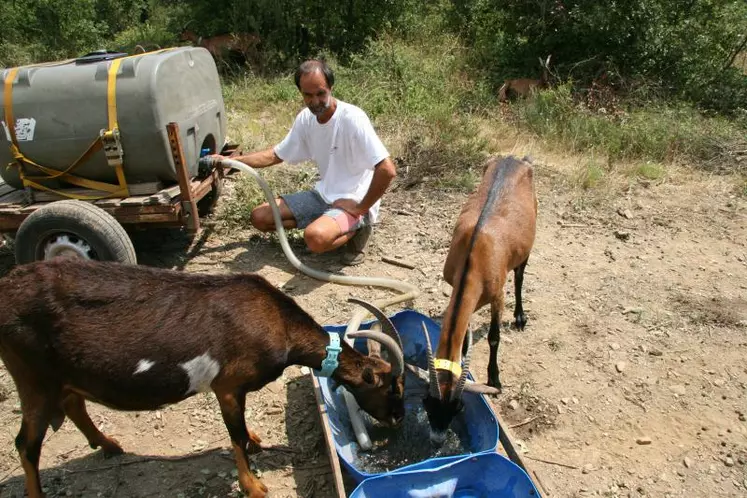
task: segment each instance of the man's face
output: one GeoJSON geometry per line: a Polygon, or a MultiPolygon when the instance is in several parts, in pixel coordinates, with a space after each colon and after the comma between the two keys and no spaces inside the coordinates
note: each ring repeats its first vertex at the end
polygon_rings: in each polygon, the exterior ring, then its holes
{"type": "Polygon", "coordinates": [[[331,104],[331,90],[327,85],[326,80],[321,71],[314,71],[314,72],[302,75],[299,84],[300,88],[305,104],[314,115],[318,117],[324,114],[331,104]]]}

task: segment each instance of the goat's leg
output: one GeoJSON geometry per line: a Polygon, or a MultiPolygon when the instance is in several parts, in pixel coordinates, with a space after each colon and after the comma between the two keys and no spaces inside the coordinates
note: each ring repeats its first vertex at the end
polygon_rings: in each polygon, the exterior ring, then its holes
{"type": "MultiPolygon", "coordinates": [[[[247,429],[247,433],[249,437],[249,442],[247,443],[246,450],[248,454],[256,454],[262,452],[261,443],[261,439],[256,433],[252,431],[247,429]]],[[[243,391],[235,396],[237,402],[239,406],[239,410],[241,414],[241,419],[244,420],[245,407],[246,397],[246,392],[243,391]]],[[[247,427],[244,425],[245,429],[247,427]]]]}
{"type": "Polygon", "coordinates": [[[500,342],[500,311],[503,303],[491,303],[491,321],[488,335],[489,351],[488,376],[488,385],[501,390],[501,384],[499,376],[498,357],[498,350],[500,342]]]}
{"type": "Polygon", "coordinates": [[[523,330],[527,322],[527,318],[524,312],[522,302],[522,291],[524,271],[528,261],[528,259],[514,269],[515,299],[515,307],[514,311],[515,323],[515,327],[520,330],[523,330]]]}
{"type": "Polygon", "coordinates": [[[268,490],[266,486],[254,476],[250,469],[247,456],[248,452],[257,453],[259,445],[259,437],[247,430],[244,418],[245,392],[216,392],[224,422],[231,438],[238,473],[238,477],[241,489],[251,498],[264,498],[268,490]]]}
{"type": "Polygon", "coordinates": [[[80,395],[71,391],[67,391],[63,396],[63,400],[62,404],[66,415],[73,421],[76,426],[84,435],[88,441],[90,447],[94,449],[101,447],[105,457],[109,457],[122,454],[123,450],[116,440],[103,434],[95,425],[87,412],[84,398],[80,395]]]}
{"type": "Polygon", "coordinates": [[[42,444],[53,414],[48,402],[42,397],[30,401],[21,396],[23,416],[21,426],[15,441],[25,475],[26,490],[29,498],[44,498],[42,490],[39,473],[39,462],[42,444]]]}

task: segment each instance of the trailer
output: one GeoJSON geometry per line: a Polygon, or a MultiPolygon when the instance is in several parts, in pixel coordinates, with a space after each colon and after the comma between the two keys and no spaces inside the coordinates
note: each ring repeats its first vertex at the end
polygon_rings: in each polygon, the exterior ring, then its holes
{"type": "MultiPolygon", "coordinates": [[[[20,264],[62,256],[101,260],[109,260],[132,264],[137,264],[134,247],[126,229],[137,230],[152,228],[181,228],[191,235],[197,234],[201,227],[200,218],[211,214],[223,190],[224,170],[218,166],[201,172],[190,178],[180,137],[178,123],[167,124],[167,131],[178,178],[177,183],[168,185],[138,184],[128,185],[129,197],[105,197],[93,200],[75,199],[88,196],[96,197],[96,192],[88,189],[70,188],[52,192],[42,191],[31,188],[17,189],[5,183],[0,184],[0,235],[14,240],[16,264],[20,264]],[[152,191],[156,192],[139,196],[138,192],[152,191]]],[[[231,157],[241,154],[237,144],[224,144],[220,154],[231,157]]]]}

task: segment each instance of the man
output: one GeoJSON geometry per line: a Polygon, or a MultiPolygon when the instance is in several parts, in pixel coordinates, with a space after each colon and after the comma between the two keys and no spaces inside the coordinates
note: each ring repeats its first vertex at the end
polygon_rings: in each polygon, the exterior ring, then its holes
{"type": "MultiPolygon", "coordinates": [[[[352,265],[361,263],[365,256],[364,249],[372,231],[372,224],[377,221],[381,198],[396,175],[396,168],[365,112],[353,105],[338,100],[332,96],[334,73],[324,61],[310,60],[301,64],[295,74],[295,82],[307,107],[298,114],[291,129],[285,138],[275,147],[234,158],[254,168],[268,167],[284,161],[293,164],[308,160],[316,163],[320,177],[313,190],[294,193],[275,199],[281,214],[284,227],[304,229],[304,239],[311,252],[322,253],[335,249],[347,243],[343,261],[352,265]]],[[[251,212],[251,224],[261,231],[270,231],[275,229],[270,206],[265,202],[251,212]]]]}

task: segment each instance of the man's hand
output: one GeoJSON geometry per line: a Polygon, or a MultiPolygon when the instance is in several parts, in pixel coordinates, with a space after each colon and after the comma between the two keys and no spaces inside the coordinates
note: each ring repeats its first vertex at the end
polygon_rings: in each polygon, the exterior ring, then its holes
{"type": "Polygon", "coordinates": [[[211,154],[205,156],[200,159],[200,161],[209,166],[214,167],[220,165],[222,161],[226,157],[219,154],[211,154]]]}
{"type": "Polygon", "coordinates": [[[351,199],[339,199],[333,202],[332,206],[344,210],[352,216],[357,217],[366,214],[367,210],[362,210],[359,205],[355,200],[351,199]]]}

